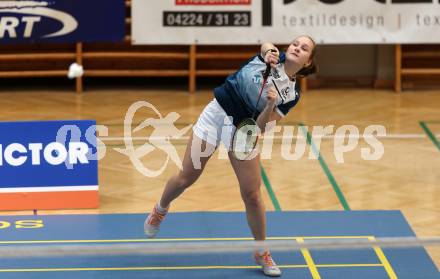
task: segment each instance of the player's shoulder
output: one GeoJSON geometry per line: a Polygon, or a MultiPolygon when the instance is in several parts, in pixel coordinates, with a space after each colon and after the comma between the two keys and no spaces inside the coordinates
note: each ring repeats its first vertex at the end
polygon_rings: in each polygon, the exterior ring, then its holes
{"type": "Polygon", "coordinates": [[[266,65],[260,55],[256,55],[247,62],[240,70],[241,70],[246,73],[255,72],[259,72],[264,70],[266,66],[264,65],[266,65]]]}
{"type": "Polygon", "coordinates": [[[265,64],[264,59],[261,55],[262,54],[258,54],[249,59],[248,64],[264,65],[265,64]]]}

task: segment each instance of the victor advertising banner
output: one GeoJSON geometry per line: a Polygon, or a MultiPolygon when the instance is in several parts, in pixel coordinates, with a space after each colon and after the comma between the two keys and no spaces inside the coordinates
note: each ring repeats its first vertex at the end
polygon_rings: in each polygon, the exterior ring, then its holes
{"type": "Polygon", "coordinates": [[[71,121],[40,121],[18,122],[0,122],[0,210],[48,209],[93,208],[98,207],[98,174],[96,122],[89,120],[73,120],[71,121]]]}

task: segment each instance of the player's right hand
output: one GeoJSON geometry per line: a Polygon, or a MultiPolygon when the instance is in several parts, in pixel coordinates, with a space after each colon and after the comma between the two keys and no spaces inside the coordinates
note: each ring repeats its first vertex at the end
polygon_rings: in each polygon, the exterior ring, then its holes
{"type": "Polygon", "coordinates": [[[268,51],[267,51],[264,58],[266,64],[270,64],[273,69],[278,63],[279,61],[279,51],[276,49],[272,49],[268,51]]]}

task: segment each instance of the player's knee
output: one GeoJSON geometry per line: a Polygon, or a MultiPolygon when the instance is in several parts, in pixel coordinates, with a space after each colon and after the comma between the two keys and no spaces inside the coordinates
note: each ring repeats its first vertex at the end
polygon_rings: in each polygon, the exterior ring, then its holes
{"type": "Polygon", "coordinates": [[[199,175],[188,173],[184,173],[180,172],[177,178],[177,186],[180,188],[185,189],[189,187],[197,180],[198,176],[199,175]]]}
{"type": "Polygon", "coordinates": [[[242,198],[247,207],[259,207],[262,201],[261,193],[259,189],[252,189],[254,190],[243,191],[242,194],[242,198]]]}

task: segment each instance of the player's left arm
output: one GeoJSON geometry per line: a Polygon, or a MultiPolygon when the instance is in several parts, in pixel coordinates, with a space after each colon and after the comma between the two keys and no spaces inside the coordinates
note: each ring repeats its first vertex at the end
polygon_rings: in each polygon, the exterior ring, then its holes
{"type": "MultiPolygon", "coordinates": [[[[286,116],[289,111],[298,103],[299,99],[299,94],[295,93],[298,97],[286,103],[281,104],[273,107],[271,111],[268,115],[267,120],[265,126],[270,122],[274,121],[278,122],[279,121],[286,116]]],[[[268,95],[268,97],[278,99],[278,96],[273,88],[269,88],[268,95]]],[[[273,127],[276,125],[270,125],[267,127],[273,127]]]]}
{"type": "Polygon", "coordinates": [[[281,120],[284,116],[280,115],[279,111],[278,113],[276,106],[272,111],[270,117],[270,123],[271,121],[275,121],[277,122],[281,120]]]}
{"type": "Polygon", "coordinates": [[[278,98],[278,96],[274,88],[270,87],[268,90],[266,98],[267,98],[267,101],[266,106],[263,110],[258,117],[256,121],[262,133],[264,133],[268,127],[273,127],[273,125],[266,125],[269,123],[273,121],[278,121],[281,119],[281,115],[276,111],[277,107],[276,106],[278,98]]]}

